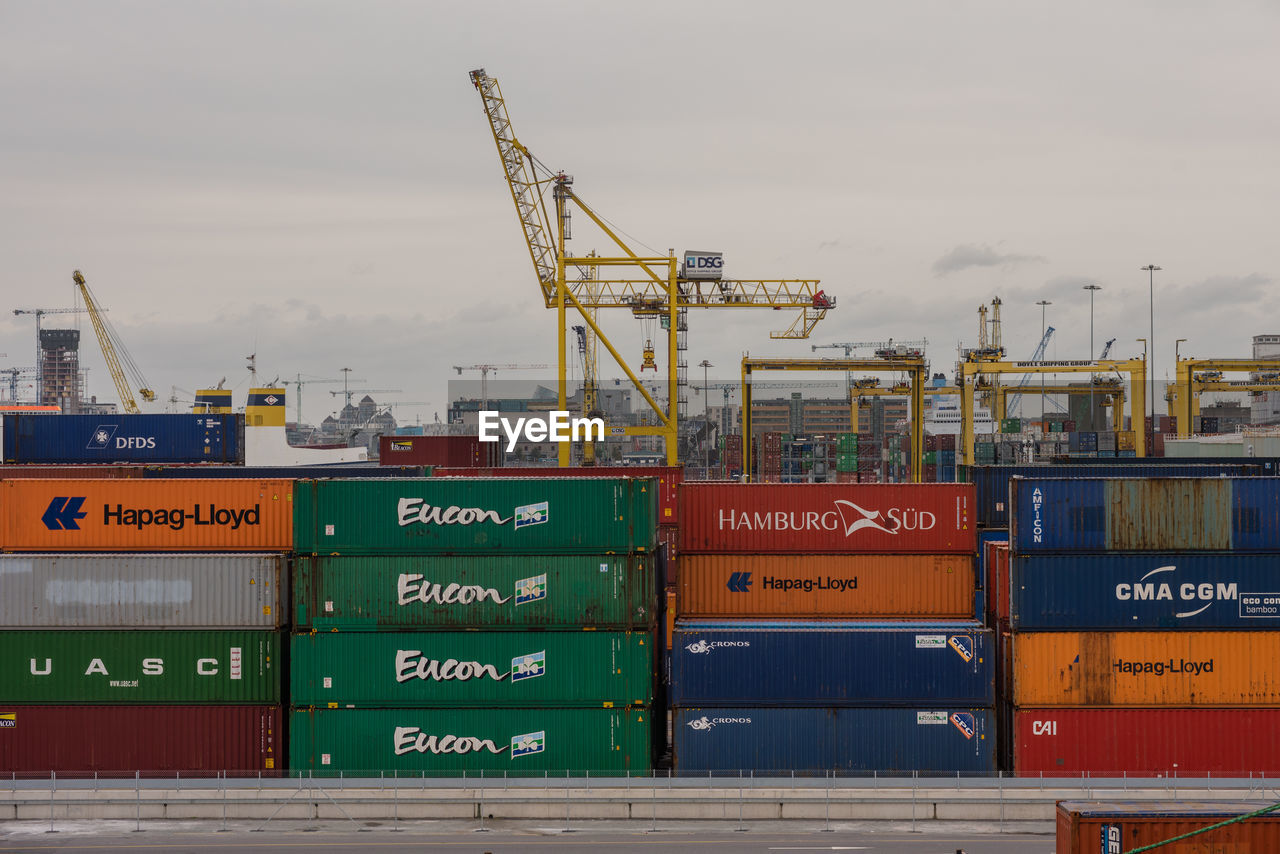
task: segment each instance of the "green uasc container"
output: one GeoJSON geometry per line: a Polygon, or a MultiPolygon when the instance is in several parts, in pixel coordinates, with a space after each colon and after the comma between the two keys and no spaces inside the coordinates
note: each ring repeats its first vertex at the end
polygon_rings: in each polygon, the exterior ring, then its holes
{"type": "Polygon", "coordinates": [[[643,632],[565,631],[495,632],[321,632],[291,637],[290,681],[293,706],[413,707],[428,706],[564,706],[645,705],[652,702],[655,661],[653,635],[643,632]]]}
{"type": "Polygon", "coordinates": [[[296,559],[293,577],[294,624],[297,629],[412,629],[513,628],[579,629],[584,627],[641,628],[653,625],[655,617],[654,555],[630,555],[306,556],[296,559]]]}
{"type": "Polygon", "coordinates": [[[655,548],[658,482],[652,478],[431,478],[425,479],[331,480],[300,481],[294,486],[295,550],[302,554],[590,554],[651,552],[655,548]]]}
{"type": "Polygon", "coordinates": [[[280,633],[264,631],[57,631],[0,631],[0,698],[17,704],[272,704],[280,702],[280,633]]]}
{"type": "Polygon", "coordinates": [[[651,712],[647,709],[536,709],[520,708],[498,709],[455,708],[451,709],[296,709],[290,714],[289,768],[298,773],[401,771],[428,772],[443,776],[484,771],[512,777],[549,772],[645,772],[651,769],[651,712]]]}

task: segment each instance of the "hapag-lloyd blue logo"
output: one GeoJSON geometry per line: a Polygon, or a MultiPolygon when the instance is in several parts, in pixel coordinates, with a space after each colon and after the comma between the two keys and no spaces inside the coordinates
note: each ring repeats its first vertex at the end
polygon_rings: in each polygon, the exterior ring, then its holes
{"type": "Polygon", "coordinates": [[[87,514],[81,509],[86,499],[85,497],[55,497],[42,515],[41,520],[48,530],[80,530],[77,520],[85,518],[87,514]]]}

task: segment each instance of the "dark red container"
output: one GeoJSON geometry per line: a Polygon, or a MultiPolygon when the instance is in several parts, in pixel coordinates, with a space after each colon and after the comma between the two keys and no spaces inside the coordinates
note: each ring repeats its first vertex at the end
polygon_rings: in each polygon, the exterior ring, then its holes
{"type": "Polygon", "coordinates": [[[783,484],[683,483],[680,488],[680,553],[742,554],[785,553],[835,554],[847,553],[976,553],[976,533],[971,516],[974,505],[974,487],[970,484],[783,484]]]}
{"type": "Polygon", "coordinates": [[[1280,851],[1280,814],[1272,813],[1239,819],[1274,805],[1273,801],[1180,801],[1128,801],[1106,802],[1060,801],[1056,807],[1056,854],[1108,854],[1150,849],[1158,854],[1265,854],[1280,851]],[[1175,838],[1180,840],[1167,845],[1159,844],[1175,838]],[[1225,825],[1208,831],[1203,829],[1220,824],[1225,825]]]}
{"type": "Polygon", "coordinates": [[[937,444],[938,450],[955,450],[957,436],[954,434],[943,434],[938,436],[938,442],[937,444]]]}
{"type": "Polygon", "coordinates": [[[379,464],[391,466],[426,466],[439,467],[462,466],[501,466],[503,458],[501,442],[480,442],[477,436],[461,435],[428,436],[420,435],[381,435],[379,439],[379,464]]]}
{"type": "Polygon", "coordinates": [[[658,518],[660,526],[675,525],[677,518],[677,489],[683,478],[683,467],[643,466],[595,466],[591,467],[504,467],[500,468],[464,467],[434,468],[433,477],[476,477],[531,478],[570,477],[656,478],[659,482],[658,496],[659,504],[658,518]]]}
{"type": "Polygon", "coordinates": [[[1039,708],[1014,711],[1014,773],[1019,776],[1175,776],[1280,777],[1280,709],[1214,708],[1145,709],[1129,708],[1039,708]]]}
{"type": "Polygon", "coordinates": [[[1008,541],[987,541],[984,545],[985,551],[983,565],[985,569],[986,613],[988,625],[995,626],[1008,623],[1010,618],[1010,556],[1008,541]]]}
{"type": "Polygon", "coordinates": [[[0,480],[31,479],[92,479],[101,478],[108,479],[141,478],[145,476],[145,466],[109,465],[2,465],[0,469],[0,480]]]}
{"type": "Polygon", "coordinates": [[[204,706],[0,705],[0,770],[48,777],[51,771],[66,776],[80,773],[161,774],[225,771],[242,773],[278,772],[283,765],[284,745],[281,730],[281,708],[277,706],[204,706]]]}

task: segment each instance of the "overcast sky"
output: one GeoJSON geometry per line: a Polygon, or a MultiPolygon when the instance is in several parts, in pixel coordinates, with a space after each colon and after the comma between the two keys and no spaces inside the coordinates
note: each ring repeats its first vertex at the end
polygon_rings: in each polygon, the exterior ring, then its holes
{"type": "MultiPolygon", "coordinates": [[[[82,269],[137,363],[163,399],[227,379],[239,405],[249,384],[245,356],[256,352],[259,376],[338,378],[344,366],[381,400],[428,401],[396,411],[402,421],[445,411],[451,364],[555,362],[554,316],[542,301],[470,70],[481,66],[499,80],[519,139],[548,165],[574,175],[576,192],[645,251],[721,250],[733,278],[817,278],[840,303],[807,342],[769,340],[791,317],[765,310],[691,313],[689,363],[713,362],[712,379],[736,379],[741,355],[810,356],[809,343],[927,338],[934,369],[951,373],[957,343],[976,344],[976,306],[1001,296],[1009,356],[1027,359],[1041,336],[1041,298],[1056,332],[1049,357],[1086,358],[1090,323],[1087,283],[1097,283],[1095,342],[1118,338],[1113,356],[1139,355],[1148,324],[1148,274],[1138,268],[1155,262],[1156,375],[1172,372],[1175,338],[1189,338],[1182,355],[1248,357],[1251,335],[1278,332],[1276,207],[1280,197],[1280,7],[1273,2],[772,2],[622,3],[576,2],[9,2],[0,3],[0,226],[3,251],[0,347],[6,367],[34,364],[34,320],[6,309],[72,305],[71,271],[82,269]]],[[[638,368],[642,326],[619,312],[608,324],[614,342],[638,368]]],[[[116,400],[103,360],[84,321],[91,393],[116,400]]],[[[336,408],[325,384],[306,387],[303,416],[316,421],[336,408]]],[[[580,216],[571,248],[578,255],[606,247],[580,216]]],[[[602,377],[622,374],[602,360],[602,377]]]]}

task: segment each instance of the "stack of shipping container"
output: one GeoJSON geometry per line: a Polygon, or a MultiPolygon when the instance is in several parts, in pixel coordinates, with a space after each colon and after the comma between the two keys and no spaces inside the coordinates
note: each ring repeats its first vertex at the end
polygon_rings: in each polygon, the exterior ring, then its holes
{"type": "Polygon", "coordinates": [[[1011,486],[1011,599],[1014,768],[1019,775],[1172,776],[1247,776],[1280,773],[1280,593],[1275,592],[1280,555],[1280,478],[1221,477],[1217,478],[1013,479],[1011,486]]]}
{"type": "Polygon", "coordinates": [[[657,481],[649,479],[432,478],[420,480],[299,482],[296,499],[295,630],[291,639],[290,768],[296,772],[367,771],[503,774],[646,771],[651,768],[656,605],[654,563],[657,481]]]}
{"type": "Polygon", "coordinates": [[[974,620],[975,548],[971,486],[685,484],[681,486],[677,619],[672,655],[674,764],[680,773],[747,772],[992,773],[994,769],[994,677],[990,634],[974,620]]]}
{"type": "Polygon", "coordinates": [[[0,767],[15,773],[228,772],[246,774],[277,772],[281,766],[281,638],[287,553],[292,539],[292,483],[278,480],[21,479],[0,481],[0,614],[0,767]]]}

